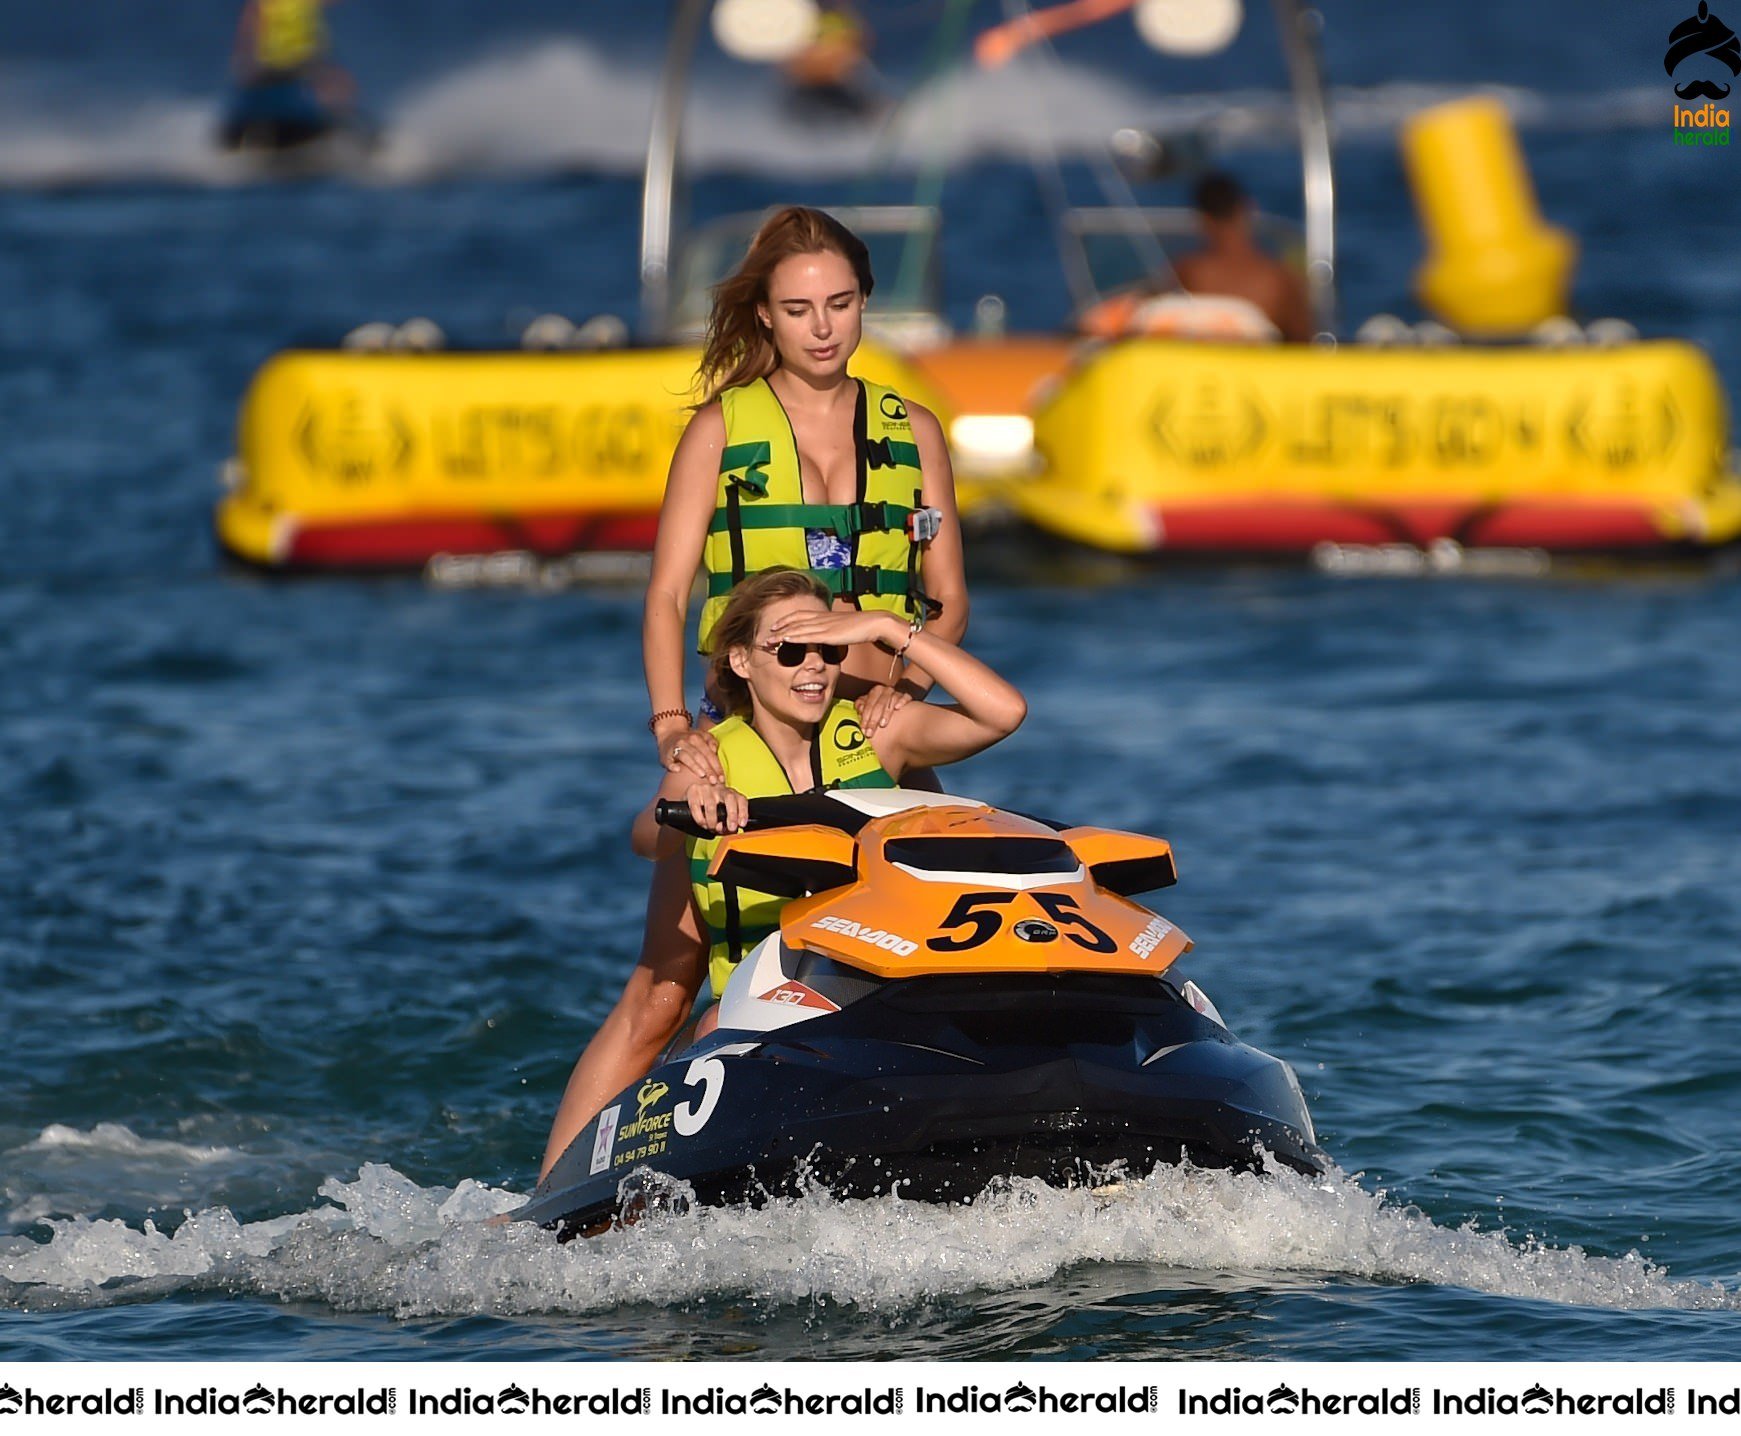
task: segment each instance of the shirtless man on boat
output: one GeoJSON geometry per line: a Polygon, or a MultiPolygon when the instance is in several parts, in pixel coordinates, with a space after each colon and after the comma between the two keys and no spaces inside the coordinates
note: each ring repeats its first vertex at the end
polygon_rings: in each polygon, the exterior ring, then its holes
{"type": "MultiPolygon", "coordinates": [[[[1255,238],[1251,201],[1237,181],[1223,172],[1210,172],[1199,179],[1193,198],[1203,240],[1202,248],[1171,262],[1169,269],[1095,303],[1080,319],[1077,327],[1092,337],[1107,339],[1146,334],[1217,341],[1254,342],[1309,342],[1314,330],[1303,278],[1264,251],[1255,238]]],[[[1136,0],[1070,0],[1029,12],[982,32],[975,41],[974,54],[984,68],[999,68],[1026,47],[1106,19],[1132,7],[1136,0]]]]}
{"type": "Polygon", "coordinates": [[[1311,314],[1304,284],[1295,271],[1266,253],[1254,238],[1252,202],[1237,181],[1223,172],[1210,172],[1199,181],[1193,198],[1204,240],[1203,248],[1173,260],[1170,275],[1109,297],[1082,317],[1081,328],[1095,337],[1111,338],[1140,333],[1172,333],[1182,337],[1304,343],[1312,338],[1311,314]]]}

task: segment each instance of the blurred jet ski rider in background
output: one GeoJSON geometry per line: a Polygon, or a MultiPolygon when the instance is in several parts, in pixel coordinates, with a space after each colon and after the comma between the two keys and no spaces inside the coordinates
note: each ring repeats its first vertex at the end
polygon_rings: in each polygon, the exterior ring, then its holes
{"type": "Polygon", "coordinates": [[[352,77],[332,60],[330,38],[323,11],[332,0],[248,0],[239,21],[232,64],[239,90],[224,124],[223,142],[230,147],[245,145],[283,149],[320,137],[345,120],[354,106],[356,90],[352,77]]]}
{"type": "Polygon", "coordinates": [[[870,57],[874,37],[853,6],[838,0],[819,9],[814,37],[781,66],[788,87],[787,102],[796,119],[826,122],[830,120],[864,121],[873,119],[889,107],[870,57]]]}

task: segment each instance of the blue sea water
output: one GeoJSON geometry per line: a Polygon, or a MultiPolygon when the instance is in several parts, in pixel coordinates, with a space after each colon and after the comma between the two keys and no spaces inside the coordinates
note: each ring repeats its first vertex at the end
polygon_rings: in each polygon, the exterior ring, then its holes
{"type": "MultiPolygon", "coordinates": [[[[1527,581],[1354,580],[1304,572],[1108,573],[973,558],[974,646],[1030,694],[1028,726],[957,775],[955,786],[1014,806],[1170,836],[1182,882],[1155,902],[1198,940],[1186,966],[1244,1037],[1295,1064],[1339,1173],[1327,1181],[1163,1172],[1112,1204],[1013,1183],[969,1209],[809,1200],[657,1220],[584,1244],[478,1223],[525,1191],[566,1069],[633,961],[645,872],[624,850],[624,825],[651,785],[633,586],[453,593],[408,580],[274,584],[221,568],[207,514],[246,378],[275,347],[422,312],[471,342],[503,341],[517,314],[616,310],[633,283],[639,124],[658,51],[657,20],[543,2],[432,6],[412,36],[383,7],[339,6],[340,39],[393,137],[376,173],[293,185],[238,184],[205,150],[231,7],[207,0],[141,34],[133,6],[89,5],[106,27],[11,3],[0,128],[0,482],[6,522],[0,613],[0,1354],[16,1358],[1728,1358],[1741,1354],[1741,1250],[1729,1175],[1741,1137],[1741,899],[1737,895],[1741,591],[1732,569],[1573,571],[1527,581]]],[[[1579,308],[1706,343],[1733,391],[1741,377],[1733,156],[1672,146],[1659,67],[1679,6],[1595,4],[1550,49],[1517,6],[1405,10],[1331,5],[1326,43],[1339,90],[1346,315],[1403,310],[1419,247],[1391,139],[1416,104],[1481,83],[1507,87],[1550,215],[1583,239],[1579,308]]],[[[1182,91],[1172,70],[1109,37],[1078,37],[1036,87],[961,89],[945,203],[952,313],[1000,288],[1018,325],[1055,324],[1065,307],[1031,173],[1010,154],[1047,126],[1080,150],[1127,112],[1197,114],[1229,76],[1182,91]]],[[[865,136],[793,134],[770,84],[712,64],[697,82],[696,212],[902,190],[922,154],[867,182],[865,136]]],[[[1233,160],[1277,209],[1293,184],[1274,75],[1251,73],[1233,160]]],[[[878,23],[895,77],[918,67],[928,18],[905,6],[878,23]]]]}

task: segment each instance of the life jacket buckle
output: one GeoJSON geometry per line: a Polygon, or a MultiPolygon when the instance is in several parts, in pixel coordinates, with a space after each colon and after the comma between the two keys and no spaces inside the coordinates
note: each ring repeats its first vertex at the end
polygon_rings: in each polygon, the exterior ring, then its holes
{"type": "Polygon", "coordinates": [[[939,509],[932,507],[914,509],[908,516],[907,525],[908,536],[911,542],[916,545],[930,542],[940,535],[944,516],[939,509]]]}

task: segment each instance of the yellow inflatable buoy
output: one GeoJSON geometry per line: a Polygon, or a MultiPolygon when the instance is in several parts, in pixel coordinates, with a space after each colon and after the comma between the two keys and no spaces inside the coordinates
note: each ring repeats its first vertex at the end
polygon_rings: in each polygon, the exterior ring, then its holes
{"type": "MultiPolygon", "coordinates": [[[[417,568],[436,556],[523,551],[549,558],[583,550],[636,551],[652,546],[671,457],[687,419],[699,352],[683,347],[540,352],[285,351],[257,372],[242,405],[230,486],[215,512],[216,535],[225,551],[250,565],[299,570],[417,568]]],[[[931,387],[902,357],[867,340],[854,358],[853,371],[940,412],[931,387]]],[[[386,327],[398,344],[410,326],[386,327]]]]}
{"type": "Polygon", "coordinates": [[[1496,99],[1479,97],[1439,105],[1417,115],[1403,126],[1401,139],[1404,161],[1430,251],[1415,280],[1422,303],[1458,330],[1471,335],[1501,338],[1525,334],[1542,320],[1566,313],[1577,241],[1541,218],[1530,175],[1506,110],[1496,99]]]}

